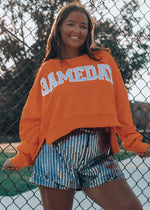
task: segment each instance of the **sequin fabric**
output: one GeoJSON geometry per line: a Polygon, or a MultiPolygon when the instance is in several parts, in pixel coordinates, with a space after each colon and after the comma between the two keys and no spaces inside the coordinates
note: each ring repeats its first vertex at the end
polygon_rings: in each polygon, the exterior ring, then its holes
{"type": "Polygon", "coordinates": [[[73,189],[80,190],[84,187],[85,188],[89,188],[93,187],[98,186],[108,181],[115,179],[125,179],[125,178],[119,166],[118,162],[116,158],[113,154],[111,149],[110,140],[110,128],[80,128],[74,130],[70,133],[68,135],[64,136],[48,146],[47,145],[46,140],[44,143],[40,151],[35,160],[32,170],[32,175],[30,181],[36,184],[54,188],[65,189],[73,189]]]}

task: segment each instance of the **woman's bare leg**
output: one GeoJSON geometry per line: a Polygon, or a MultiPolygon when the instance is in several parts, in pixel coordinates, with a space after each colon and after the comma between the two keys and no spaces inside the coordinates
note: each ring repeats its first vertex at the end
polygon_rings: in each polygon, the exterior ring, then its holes
{"type": "Polygon", "coordinates": [[[106,210],[142,210],[142,208],[141,204],[131,189],[126,181],[127,180],[116,179],[105,183],[100,186],[92,188],[84,188],[83,191],[96,203],[106,210]]]}
{"type": "Polygon", "coordinates": [[[39,185],[39,188],[43,205],[44,210],[71,210],[72,208],[73,201],[75,190],[63,190],[55,188],[51,188],[39,185]]]}

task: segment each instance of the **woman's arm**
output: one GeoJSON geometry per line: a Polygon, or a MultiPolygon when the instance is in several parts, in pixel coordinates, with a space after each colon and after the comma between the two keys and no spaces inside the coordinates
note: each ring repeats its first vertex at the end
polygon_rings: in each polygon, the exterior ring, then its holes
{"type": "Polygon", "coordinates": [[[137,132],[136,128],[133,124],[131,112],[129,102],[127,93],[121,74],[119,69],[116,63],[112,57],[109,59],[111,59],[113,71],[114,85],[114,90],[116,106],[117,113],[118,119],[121,125],[121,127],[117,127],[116,130],[119,136],[122,141],[122,144],[125,149],[132,151],[138,154],[140,153],[144,153],[148,150],[149,152],[148,146],[147,144],[142,142],[143,136],[138,132],[137,132]]]}
{"type": "Polygon", "coordinates": [[[41,108],[42,104],[41,89],[39,79],[39,74],[38,74],[35,79],[33,86],[31,89],[25,105],[23,109],[23,110],[20,122],[19,131],[21,142],[19,146],[17,148],[18,152],[16,156],[12,158],[7,160],[3,167],[3,169],[17,170],[33,164],[33,157],[38,146],[39,142],[40,131],[41,115],[41,108]]]}

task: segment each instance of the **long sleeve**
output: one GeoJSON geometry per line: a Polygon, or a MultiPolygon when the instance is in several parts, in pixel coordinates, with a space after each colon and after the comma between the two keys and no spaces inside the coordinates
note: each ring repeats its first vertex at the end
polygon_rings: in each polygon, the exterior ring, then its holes
{"type": "Polygon", "coordinates": [[[11,159],[12,162],[14,166],[19,168],[21,169],[27,166],[28,166],[32,165],[33,161],[32,157],[33,157],[38,146],[40,132],[41,112],[41,104],[42,102],[39,79],[38,80],[39,74],[35,79],[33,87],[31,89],[25,105],[23,109],[23,110],[20,122],[19,131],[21,142],[19,146],[17,147],[18,153],[16,156],[11,159]]]}
{"type": "Polygon", "coordinates": [[[117,127],[116,130],[119,136],[122,141],[122,146],[126,149],[130,151],[132,151],[138,154],[140,152],[145,152],[147,148],[147,144],[146,144],[142,142],[143,136],[138,132],[137,132],[136,128],[133,124],[128,97],[127,93],[121,74],[119,69],[112,57],[111,57],[113,65],[113,68],[115,72],[115,76],[114,85],[115,95],[116,107],[118,119],[121,125],[121,127],[117,127]]]}

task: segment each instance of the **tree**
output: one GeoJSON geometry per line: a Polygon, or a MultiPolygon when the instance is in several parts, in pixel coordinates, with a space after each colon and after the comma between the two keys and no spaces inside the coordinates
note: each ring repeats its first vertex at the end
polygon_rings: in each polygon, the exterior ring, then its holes
{"type": "Polygon", "coordinates": [[[107,47],[111,49],[111,52],[118,64],[121,71],[124,82],[127,86],[125,87],[129,88],[129,86],[128,85],[133,78],[133,76],[136,76],[139,70],[143,68],[149,60],[148,53],[149,49],[149,45],[146,43],[148,39],[148,35],[145,32],[145,28],[143,29],[142,27],[136,31],[134,31],[134,25],[138,25],[139,19],[139,18],[134,16],[135,13],[139,10],[138,1],[133,0],[128,3],[127,3],[122,7],[120,12],[122,16],[115,19],[116,24],[112,20],[108,19],[106,21],[100,20],[99,19],[96,23],[95,35],[96,43],[100,46],[107,47]]]}
{"type": "MultiPolygon", "coordinates": [[[[1,135],[14,135],[15,137],[14,141],[19,139],[18,134],[18,125],[22,110],[30,89],[33,83],[37,69],[38,69],[44,56],[46,43],[53,22],[57,13],[61,6],[67,2],[73,2],[70,0],[66,1],[62,0],[29,0],[25,1],[10,0],[6,1],[0,1],[3,14],[0,26],[0,44],[1,54],[0,59],[1,67],[0,88],[0,119],[1,135]]],[[[107,47],[111,49],[113,55],[117,61],[121,70],[125,84],[128,84],[135,73],[139,71],[148,59],[147,56],[148,47],[145,43],[144,31],[141,29],[134,34],[133,27],[133,23],[138,21],[133,15],[138,8],[138,3],[134,0],[125,5],[120,12],[122,13],[122,18],[114,22],[111,20],[102,18],[100,21],[95,15],[96,22],[95,37],[97,45],[107,47]],[[126,37],[126,44],[120,40],[124,37],[126,37]],[[115,23],[120,22],[120,26],[115,23]]],[[[90,12],[94,14],[96,6],[95,6],[98,1],[91,0],[89,5],[86,5],[90,12]]],[[[101,1],[101,6],[104,6],[106,1],[101,1]]],[[[101,8],[101,14],[103,18],[103,7],[101,8]]]]}
{"type": "Polygon", "coordinates": [[[6,1],[0,1],[3,12],[4,17],[1,22],[0,29],[0,43],[2,55],[0,58],[1,67],[0,88],[0,125],[1,129],[0,134],[2,140],[2,136],[9,135],[14,135],[13,141],[19,140],[18,134],[19,122],[22,110],[29,92],[31,88],[37,71],[44,57],[45,51],[46,41],[49,35],[50,30],[56,14],[62,5],[67,2],[73,2],[70,0],[66,1],[60,0],[59,1],[53,0],[54,1],[49,0],[45,1],[35,0],[20,1],[14,0],[10,0],[6,1]],[[25,43],[31,40],[32,38],[32,43],[25,43]],[[30,35],[30,39],[26,38],[30,35]],[[8,66],[11,64],[10,68],[8,66]]]}

